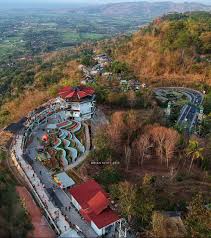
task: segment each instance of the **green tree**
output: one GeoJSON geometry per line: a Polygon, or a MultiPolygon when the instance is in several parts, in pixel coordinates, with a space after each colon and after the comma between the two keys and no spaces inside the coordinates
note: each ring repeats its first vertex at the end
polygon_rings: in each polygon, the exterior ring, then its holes
{"type": "Polygon", "coordinates": [[[129,222],[130,222],[132,218],[135,214],[136,193],[136,191],[137,191],[135,186],[126,181],[124,182],[120,182],[119,184],[112,186],[110,190],[111,194],[111,195],[114,199],[118,199],[118,201],[120,212],[124,217],[126,217],[129,222]]]}
{"type": "Polygon", "coordinates": [[[204,34],[203,32],[200,38],[201,39],[203,44],[202,48],[205,53],[211,53],[211,32],[205,32],[204,34]]]}
{"type": "Polygon", "coordinates": [[[80,60],[81,64],[82,64],[89,67],[90,66],[92,66],[96,63],[93,58],[93,51],[90,49],[85,49],[87,50],[83,50],[81,54],[81,58],[80,60]]]}
{"type": "Polygon", "coordinates": [[[195,140],[189,140],[189,143],[187,149],[187,155],[191,160],[190,166],[189,168],[189,172],[191,169],[194,161],[201,160],[203,160],[204,159],[202,154],[204,150],[204,148],[202,148],[199,146],[199,142],[195,140]]]}
{"type": "Polygon", "coordinates": [[[211,216],[209,211],[205,207],[203,198],[201,194],[197,194],[190,203],[188,209],[189,209],[187,215],[186,220],[185,218],[185,223],[189,236],[195,238],[195,237],[200,238],[210,238],[211,236],[210,226],[211,216]]]}
{"type": "Polygon", "coordinates": [[[151,221],[152,214],[155,206],[155,197],[153,189],[149,185],[145,185],[137,189],[135,204],[135,211],[137,223],[143,227],[145,227],[149,225],[151,221]]]}
{"type": "Polygon", "coordinates": [[[111,160],[112,156],[112,150],[110,144],[109,137],[106,131],[106,128],[100,128],[97,132],[94,138],[93,143],[95,147],[95,149],[92,156],[98,159],[98,161],[106,161],[111,160]]]}
{"type": "Polygon", "coordinates": [[[106,188],[107,191],[109,187],[109,186],[113,184],[117,184],[121,179],[121,175],[117,169],[118,168],[116,168],[112,166],[109,166],[105,168],[96,176],[95,175],[95,179],[106,188]]]}
{"type": "Polygon", "coordinates": [[[116,74],[125,73],[129,71],[128,67],[126,63],[123,63],[119,61],[113,61],[111,65],[111,69],[113,73],[118,73],[116,74]]]}
{"type": "Polygon", "coordinates": [[[206,96],[204,102],[204,110],[205,114],[207,114],[211,113],[211,92],[209,92],[206,96]]]}

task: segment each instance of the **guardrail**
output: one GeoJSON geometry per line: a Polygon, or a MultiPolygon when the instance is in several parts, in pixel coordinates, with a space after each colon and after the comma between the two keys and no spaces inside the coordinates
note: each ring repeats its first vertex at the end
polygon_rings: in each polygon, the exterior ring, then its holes
{"type": "Polygon", "coordinates": [[[48,220],[48,221],[54,229],[56,233],[56,234],[60,235],[61,233],[61,232],[55,223],[47,209],[46,209],[44,204],[36,191],[32,185],[30,181],[25,172],[21,166],[21,164],[19,164],[16,156],[14,152],[12,152],[10,153],[12,161],[15,166],[21,175],[24,179],[27,185],[30,189],[33,195],[41,208],[43,209],[48,220]]]}
{"type": "MultiPolygon", "coordinates": [[[[46,218],[49,223],[57,235],[61,235],[63,227],[61,229],[60,225],[55,222],[50,209],[48,212],[47,206],[46,208],[45,202],[42,201],[42,198],[39,192],[39,190],[37,191],[33,184],[32,180],[30,179],[31,177],[25,170],[25,165],[24,160],[22,156],[23,151],[25,151],[27,143],[30,138],[32,131],[29,133],[27,133],[27,129],[25,128],[21,130],[20,130],[18,135],[15,137],[13,139],[10,150],[11,161],[17,169],[19,173],[24,180],[24,181],[27,186],[27,187],[35,199],[35,200],[38,204],[43,210],[46,218]],[[21,155],[18,151],[20,150],[16,150],[15,146],[18,142],[18,146],[22,152],[21,151],[21,155]]],[[[46,119],[48,116],[48,114],[46,114],[46,119]]],[[[34,121],[32,121],[33,125],[34,121]]]]}

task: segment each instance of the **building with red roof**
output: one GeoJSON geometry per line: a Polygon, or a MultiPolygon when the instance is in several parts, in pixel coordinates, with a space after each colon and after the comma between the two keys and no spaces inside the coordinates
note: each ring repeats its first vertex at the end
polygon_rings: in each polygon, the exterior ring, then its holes
{"type": "Polygon", "coordinates": [[[84,218],[86,221],[90,223],[95,232],[100,236],[109,233],[113,230],[115,230],[115,226],[117,222],[121,219],[117,213],[110,208],[110,203],[108,194],[104,190],[95,180],[89,180],[81,184],[73,187],[69,190],[71,197],[72,203],[84,218]]]}
{"type": "Polygon", "coordinates": [[[90,119],[92,116],[95,110],[95,92],[93,88],[91,87],[82,86],[72,87],[67,86],[62,88],[59,91],[59,96],[63,102],[63,108],[66,109],[70,117],[72,117],[75,119],[90,119]]]}

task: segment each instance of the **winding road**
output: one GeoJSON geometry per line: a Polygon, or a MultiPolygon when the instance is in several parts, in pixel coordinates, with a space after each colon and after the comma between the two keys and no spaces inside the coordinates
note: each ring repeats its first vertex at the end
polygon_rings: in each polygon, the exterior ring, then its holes
{"type": "Polygon", "coordinates": [[[157,88],[154,90],[157,95],[162,95],[163,92],[177,92],[181,93],[186,96],[189,100],[189,103],[184,105],[181,110],[176,124],[184,127],[186,127],[187,124],[187,132],[191,133],[193,128],[197,123],[199,111],[199,108],[202,104],[203,103],[204,95],[200,92],[196,90],[190,88],[178,87],[165,87],[161,88],[157,88]]]}

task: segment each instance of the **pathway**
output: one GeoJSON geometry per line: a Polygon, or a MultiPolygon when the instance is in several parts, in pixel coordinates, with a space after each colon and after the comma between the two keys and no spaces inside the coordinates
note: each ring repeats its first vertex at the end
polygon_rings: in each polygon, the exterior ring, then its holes
{"type": "Polygon", "coordinates": [[[38,207],[33,198],[26,188],[25,187],[17,186],[16,189],[17,192],[22,201],[24,201],[24,202],[26,209],[30,216],[32,224],[33,224],[33,230],[30,232],[29,237],[49,238],[55,238],[56,236],[52,229],[50,228],[48,223],[46,219],[42,213],[40,208],[38,207]]]}
{"type": "Polygon", "coordinates": [[[62,189],[58,187],[52,178],[50,173],[46,167],[39,161],[38,162],[35,158],[37,153],[35,149],[39,147],[39,143],[37,139],[37,137],[41,138],[44,132],[41,130],[37,130],[32,142],[28,147],[26,151],[31,160],[32,162],[33,160],[32,166],[35,172],[41,181],[45,186],[45,187],[49,192],[49,196],[52,202],[58,206],[61,210],[63,214],[67,216],[67,220],[72,224],[78,226],[76,227],[80,227],[80,229],[85,236],[89,238],[93,238],[97,237],[97,235],[88,223],[84,220],[82,218],[71,203],[71,199],[70,198],[62,189]],[[68,208],[67,210],[64,208],[68,208]],[[70,206],[70,211],[69,209],[70,206]]]}
{"type": "MultiPolygon", "coordinates": [[[[30,144],[25,151],[25,154],[23,155],[22,145],[23,135],[18,135],[14,141],[14,144],[12,149],[17,159],[19,164],[23,170],[34,189],[37,193],[42,203],[44,208],[49,212],[49,216],[51,217],[61,233],[61,237],[69,238],[74,237],[83,237],[94,238],[98,236],[91,227],[90,224],[85,221],[71,203],[71,200],[67,193],[66,193],[60,188],[56,184],[52,178],[51,173],[40,161],[36,160],[37,151],[36,150],[39,146],[39,142],[36,138],[41,138],[44,133],[45,133],[44,129],[46,125],[40,126],[40,128],[35,129],[32,133],[32,140],[30,144]]],[[[85,160],[87,156],[90,149],[90,140],[89,127],[85,123],[86,143],[86,152],[70,167],[72,168],[78,165],[85,160]]],[[[58,122],[58,117],[54,115],[49,117],[48,118],[48,122],[58,122]]]]}
{"type": "Polygon", "coordinates": [[[22,149],[22,141],[23,137],[22,135],[18,135],[15,140],[12,150],[14,152],[19,164],[25,173],[28,179],[33,187],[37,193],[44,206],[57,226],[61,233],[61,234],[67,231],[69,231],[72,233],[72,237],[79,237],[77,233],[77,232],[70,228],[70,226],[65,217],[61,212],[52,202],[49,198],[44,187],[42,183],[33,169],[23,158],[22,149]]]}

